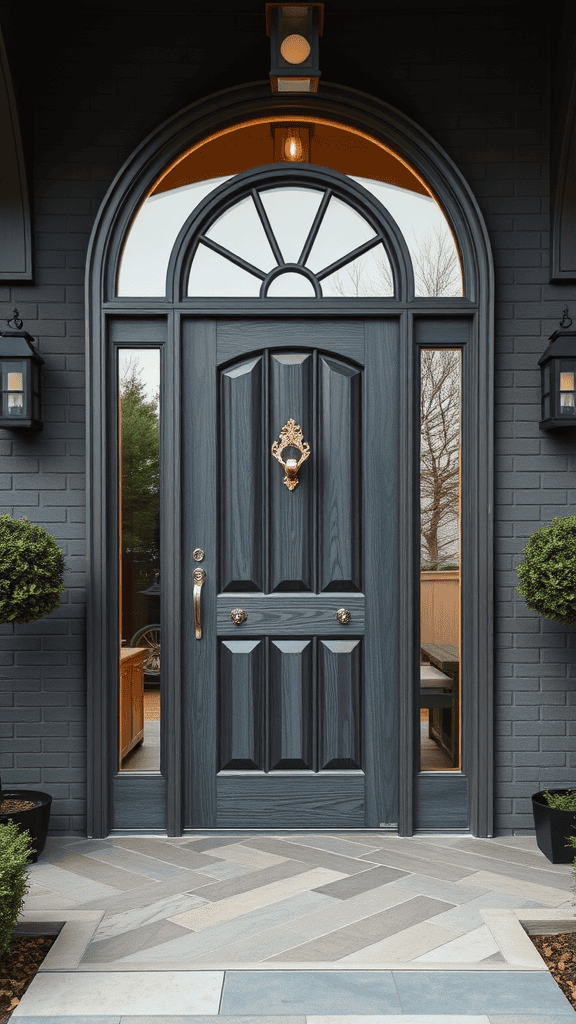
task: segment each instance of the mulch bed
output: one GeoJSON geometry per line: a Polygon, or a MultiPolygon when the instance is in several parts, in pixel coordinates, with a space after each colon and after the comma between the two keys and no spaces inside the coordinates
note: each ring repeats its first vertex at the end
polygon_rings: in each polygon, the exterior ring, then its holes
{"type": "Polygon", "coordinates": [[[0,805],[0,813],[4,814],[20,812],[26,810],[32,809],[40,805],[40,801],[34,801],[19,799],[4,799],[0,805]]]}
{"type": "Polygon", "coordinates": [[[528,935],[546,964],[551,974],[573,1007],[576,1009],[576,932],[568,932],[552,935],[528,935]]]}
{"type": "Polygon", "coordinates": [[[0,958],[0,1024],[5,1024],[9,1019],[55,940],[53,936],[18,936],[12,939],[11,948],[9,953],[0,958]]]}

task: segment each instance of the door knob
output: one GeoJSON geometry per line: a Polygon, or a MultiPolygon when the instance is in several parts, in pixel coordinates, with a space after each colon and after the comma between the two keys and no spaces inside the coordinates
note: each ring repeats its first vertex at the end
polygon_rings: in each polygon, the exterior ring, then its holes
{"type": "Polygon", "coordinates": [[[201,589],[206,577],[205,571],[200,568],[196,568],[193,573],[194,584],[193,591],[194,614],[195,622],[195,636],[198,641],[202,638],[201,609],[201,589]]]}
{"type": "Polygon", "coordinates": [[[346,624],[350,621],[352,617],[351,613],[348,609],[344,608],[340,608],[335,614],[336,619],[342,624],[346,624]]]}

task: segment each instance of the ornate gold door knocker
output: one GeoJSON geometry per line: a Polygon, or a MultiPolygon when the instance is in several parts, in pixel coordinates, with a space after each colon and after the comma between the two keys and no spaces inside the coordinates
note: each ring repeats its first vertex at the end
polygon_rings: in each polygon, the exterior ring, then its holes
{"type": "Polygon", "coordinates": [[[301,465],[310,455],[310,445],[304,441],[301,428],[293,419],[289,419],[279,434],[279,440],[274,442],[271,449],[272,454],[283,467],[285,471],[284,484],[292,491],[298,484],[298,471],[301,465]],[[294,447],[301,452],[300,459],[290,458],[284,462],[282,455],[283,450],[288,447],[294,447]]]}

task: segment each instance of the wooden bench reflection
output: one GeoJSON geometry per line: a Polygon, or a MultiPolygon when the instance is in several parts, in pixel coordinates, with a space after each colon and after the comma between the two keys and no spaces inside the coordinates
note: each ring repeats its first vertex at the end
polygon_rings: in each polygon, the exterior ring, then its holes
{"type": "Polygon", "coordinates": [[[420,648],[422,664],[420,666],[420,707],[430,709],[429,720],[429,735],[448,756],[453,767],[459,768],[459,655],[456,646],[449,644],[423,643],[420,648]]]}

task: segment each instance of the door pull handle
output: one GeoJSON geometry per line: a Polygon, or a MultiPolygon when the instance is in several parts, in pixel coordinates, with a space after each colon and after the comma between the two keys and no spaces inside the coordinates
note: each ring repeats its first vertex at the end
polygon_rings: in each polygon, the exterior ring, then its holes
{"type": "Polygon", "coordinates": [[[204,570],[200,568],[196,568],[193,573],[194,584],[193,591],[194,612],[195,626],[195,636],[198,641],[202,638],[201,609],[201,588],[206,578],[206,574],[204,570]]]}

